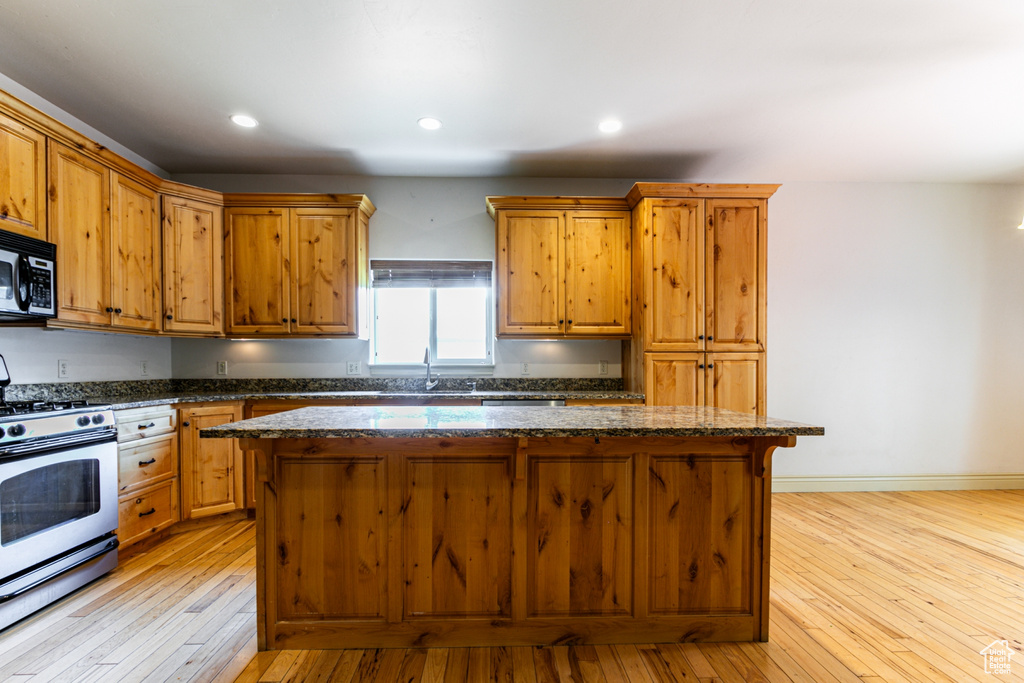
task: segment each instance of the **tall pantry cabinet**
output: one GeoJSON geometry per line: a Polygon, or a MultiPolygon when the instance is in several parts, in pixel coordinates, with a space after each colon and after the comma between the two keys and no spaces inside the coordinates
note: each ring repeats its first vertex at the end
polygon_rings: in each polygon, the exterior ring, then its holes
{"type": "Polygon", "coordinates": [[[701,185],[637,183],[626,198],[632,208],[634,301],[633,332],[624,360],[627,390],[645,393],[647,405],[704,405],[765,415],[766,287],[766,203],[778,185],[701,185]]]}

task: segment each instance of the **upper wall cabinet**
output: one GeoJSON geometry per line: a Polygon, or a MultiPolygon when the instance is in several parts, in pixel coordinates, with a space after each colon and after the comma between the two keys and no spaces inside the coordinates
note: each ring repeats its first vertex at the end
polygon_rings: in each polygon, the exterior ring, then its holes
{"type": "Polygon", "coordinates": [[[225,195],[225,238],[228,335],[252,336],[362,336],[368,330],[368,222],[375,208],[364,195],[233,195],[225,195]]]}
{"type": "Polygon", "coordinates": [[[630,215],[623,201],[608,198],[514,197],[488,197],[488,208],[496,221],[496,276],[497,336],[502,337],[533,337],[624,338],[630,335],[630,215]]]}
{"type": "Polygon", "coordinates": [[[49,152],[50,240],[57,245],[58,312],[56,324],[145,332],[159,332],[159,226],[156,195],[153,190],[110,170],[102,164],[76,151],[51,141],[49,152]]]}
{"type": "Polygon", "coordinates": [[[643,311],[639,337],[645,351],[765,351],[766,317],[766,198],[742,198],[664,197],[643,197],[633,208],[634,235],[639,247],[636,287],[642,287],[643,311]]]}
{"type": "Polygon", "coordinates": [[[223,253],[223,210],[220,205],[196,199],[165,194],[163,198],[163,263],[164,287],[163,331],[177,335],[224,336],[223,299],[224,264],[223,253]]]}
{"type": "Polygon", "coordinates": [[[46,159],[45,137],[40,133],[0,113],[0,229],[6,230],[42,240],[47,240],[46,217],[45,168],[46,159]]]}

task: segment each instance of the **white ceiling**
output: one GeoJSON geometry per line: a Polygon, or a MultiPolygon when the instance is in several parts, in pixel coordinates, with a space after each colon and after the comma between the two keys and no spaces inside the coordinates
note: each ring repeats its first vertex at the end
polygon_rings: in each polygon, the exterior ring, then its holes
{"type": "Polygon", "coordinates": [[[798,180],[1024,182],[1024,1],[1009,0],[492,0],[0,0],[0,72],[171,173],[278,173],[452,176],[503,175],[649,178],[747,182],[781,182],[798,180]],[[259,118],[262,126],[246,132],[227,121],[237,111],[259,118]],[[622,132],[609,136],[597,132],[598,121],[611,115],[624,121],[622,132]],[[427,114],[445,122],[440,132],[422,131],[415,122],[427,114]]]}

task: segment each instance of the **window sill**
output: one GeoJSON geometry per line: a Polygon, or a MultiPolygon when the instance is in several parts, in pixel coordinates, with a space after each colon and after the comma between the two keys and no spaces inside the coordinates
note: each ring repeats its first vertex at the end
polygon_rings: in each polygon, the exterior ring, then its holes
{"type": "MultiPolygon", "coordinates": [[[[431,379],[435,379],[439,376],[448,377],[493,377],[494,369],[494,364],[437,364],[431,363],[431,379]]],[[[421,364],[369,364],[368,369],[371,377],[426,377],[426,365],[421,364]]]]}

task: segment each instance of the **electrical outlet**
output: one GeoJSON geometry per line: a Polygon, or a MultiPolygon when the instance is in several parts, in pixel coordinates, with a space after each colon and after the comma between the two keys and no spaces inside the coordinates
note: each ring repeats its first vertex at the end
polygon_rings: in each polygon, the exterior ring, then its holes
{"type": "Polygon", "coordinates": [[[530,372],[529,363],[527,362],[521,362],[521,374],[524,375],[528,375],[530,372]]]}
{"type": "Polygon", "coordinates": [[[218,375],[228,375],[228,363],[226,360],[217,361],[216,371],[218,375]]]}
{"type": "Polygon", "coordinates": [[[361,374],[361,361],[347,361],[347,375],[357,375],[361,374]]]}
{"type": "Polygon", "coordinates": [[[139,373],[141,377],[148,377],[148,360],[140,360],[139,363],[139,373]]]}
{"type": "Polygon", "coordinates": [[[609,371],[608,366],[608,361],[604,360],[600,360],[598,364],[598,369],[599,375],[607,375],[609,371]]]}
{"type": "Polygon", "coordinates": [[[70,374],[69,369],[69,362],[66,360],[58,360],[58,378],[69,378],[70,374]]]}

